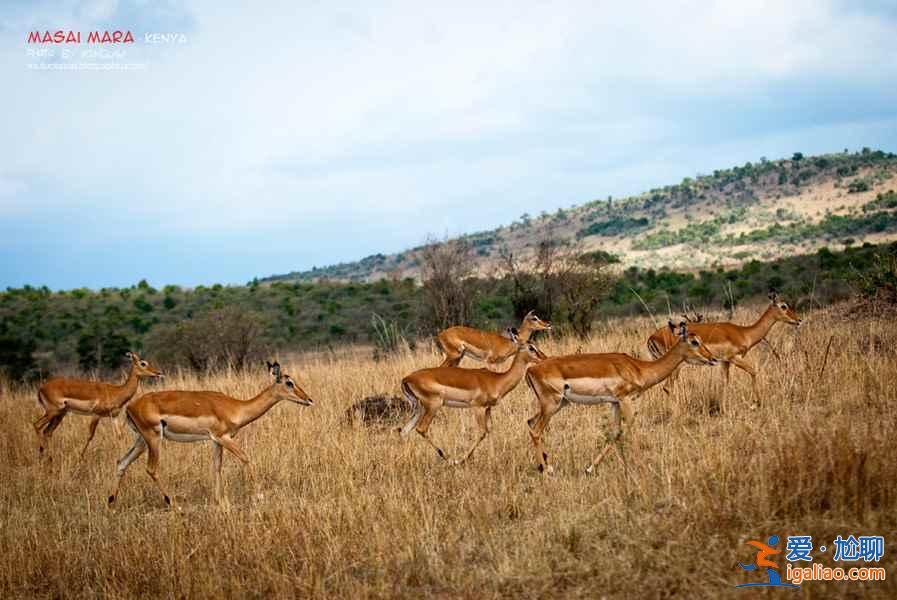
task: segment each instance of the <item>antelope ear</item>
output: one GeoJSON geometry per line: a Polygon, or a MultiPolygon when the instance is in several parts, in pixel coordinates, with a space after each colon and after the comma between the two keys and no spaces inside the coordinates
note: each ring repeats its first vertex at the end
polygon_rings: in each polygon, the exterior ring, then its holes
{"type": "Polygon", "coordinates": [[[777,298],[777,294],[775,290],[771,289],[768,294],[768,297],[771,302],[775,302],[777,298]]]}
{"type": "Polygon", "coordinates": [[[677,327],[676,326],[671,319],[668,322],[668,326],[671,332],[675,334],[676,332],[677,327]]]}
{"type": "Polygon", "coordinates": [[[679,335],[683,340],[687,338],[688,333],[687,328],[687,326],[685,322],[680,322],[679,327],[679,335]]]}
{"type": "Polygon", "coordinates": [[[525,316],[525,317],[523,318],[528,319],[533,316],[535,312],[534,310],[530,310],[525,316]]]}
{"type": "Polygon", "coordinates": [[[127,352],[126,352],[125,356],[133,362],[137,362],[139,360],[138,356],[134,353],[130,351],[129,351],[127,352]]]}
{"type": "Polygon", "coordinates": [[[279,363],[275,361],[276,362],[268,363],[270,373],[275,376],[276,382],[280,383],[282,379],[281,374],[281,369],[279,363]]]}

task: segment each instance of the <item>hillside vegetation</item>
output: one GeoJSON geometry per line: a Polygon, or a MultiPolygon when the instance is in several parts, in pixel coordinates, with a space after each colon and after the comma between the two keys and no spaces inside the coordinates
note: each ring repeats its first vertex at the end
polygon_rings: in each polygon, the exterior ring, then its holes
{"type": "MultiPolygon", "coordinates": [[[[735,266],[751,260],[765,260],[815,252],[819,247],[836,245],[845,241],[880,243],[897,239],[896,154],[864,149],[858,152],[805,157],[797,152],[791,158],[771,161],[762,158],[757,162],[720,170],[627,198],[605,198],[538,216],[524,215],[508,226],[460,237],[474,250],[477,272],[488,276],[500,265],[503,252],[532,257],[541,239],[550,239],[580,246],[583,253],[599,249],[618,255],[622,265],[656,269],[693,270],[735,266]]],[[[422,246],[392,255],[376,254],[353,262],[268,277],[263,281],[297,281],[330,280],[368,282],[383,279],[420,278],[422,246]]]]}
{"type": "MultiPolygon", "coordinates": [[[[117,372],[126,350],[142,350],[167,367],[179,365],[199,369],[258,360],[269,352],[330,350],[339,345],[360,344],[382,351],[393,351],[398,342],[424,340],[435,331],[427,317],[425,291],[411,278],[395,282],[386,279],[373,283],[275,282],[269,285],[215,286],[186,289],[170,286],[156,290],[144,282],[129,288],[52,292],[48,289],[27,287],[0,292],[0,368],[14,379],[43,377],[69,370],[117,372]]],[[[897,244],[876,247],[868,244],[835,252],[822,247],[816,253],[765,262],[751,261],[732,269],[715,268],[691,273],[630,267],[613,280],[595,311],[599,321],[609,317],[645,314],[645,306],[661,320],[680,314],[688,304],[700,311],[736,306],[751,299],[764,297],[774,287],[800,308],[819,306],[855,295],[880,269],[881,260],[897,261],[897,244]]],[[[471,324],[497,331],[519,323],[520,314],[532,307],[528,302],[514,307],[518,291],[511,277],[470,279],[472,302],[471,324]]],[[[556,334],[568,333],[562,311],[543,311],[543,317],[554,321],[556,334]]]]}

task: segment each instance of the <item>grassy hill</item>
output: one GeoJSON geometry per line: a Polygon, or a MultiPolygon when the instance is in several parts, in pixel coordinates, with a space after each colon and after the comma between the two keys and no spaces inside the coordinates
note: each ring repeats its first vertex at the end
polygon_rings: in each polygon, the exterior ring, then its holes
{"type": "MultiPolygon", "coordinates": [[[[584,252],[601,249],[619,256],[622,266],[695,271],[702,269],[737,266],[752,260],[768,261],[792,255],[812,253],[824,246],[841,245],[844,241],[880,243],[897,239],[897,181],[897,154],[865,149],[859,152],[806,157],[796,152],[790,159],[766,160],[716,171],[628,198],[607,198],[537,216],[523,215],[511,225],[460,237],[473,248],[479,274],[492,274],[504,249],[522,257],[532,256],[539,241],[548,237],[580,246],[584,252]]],[[[421,247],[392,255],[376,254],[354,262],[264,278],[263,282],[332,280],[363,282],[420,277],[421,247]]]]}

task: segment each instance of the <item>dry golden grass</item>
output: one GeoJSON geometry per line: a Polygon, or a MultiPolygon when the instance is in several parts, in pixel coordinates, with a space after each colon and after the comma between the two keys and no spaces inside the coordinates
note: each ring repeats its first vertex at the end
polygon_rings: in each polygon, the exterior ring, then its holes
{"type": "MultiPolygon", "coordinates": [[[[253,460],[250,472],[227,455],[224,469],[226,504],[216,505],[212,500],[210,445],[164,443],[161,468],[180,510],[168,510],[144,469],[144,458],[132,465],[114,509],[105,506],[117,459],[129,448],[131,432],[103,422],[85,465],[76,471],[76,459],[88,420],[70,415],[51,440],[51,464],[39,464],[31,422],[37,415],[33,389],[2,392],[0,414],[5,430],[0,440],[0,597],[217,597],[308,596],[577,597],[754,596],[762,592],[731,587],[750,579],[735,564],[754,557],[744,540],[809,533],[817,544],[839,535],[885,534],[889,581],[876,583],[804,583],[801,595],[894,597],[897,484],[894,433],[897,422],[897,334],[893,322],[842,322],[838,308],[811,315],[799,333],[780,325],[771,334],[781,362],[760,346],[749,357],[761,366],[762,408],[751,410],[749,378],[738,372],[717,416],[708,409],[723,391],[721,370],[688,366],[672,398],[656,387],[638,402],[636,419],[626,430],[629,475],[613,454],[592,477],[582,471],[604,441],[609,409],[572,407],[557,415],[545,440],[558,474],[545,478],[535,470],[525,420],[533,411],[531,393],[523,383],[494,411],[494,432],[468,464],[449,468],[417,437],[343,427],[344,410],[352,401],[377,392],[397,393],[402,375],[440,360],[431,350],[420,350],[384,362],[319,355],[283,361],[318,403],[309,409],[283,403],[239,435],[239,442],[253,460]],[[835,336],[825,370],[819,373],[829,336],[835,336]]],[[[262,370],[248,375],[173,376],[165,387],[218,390],[248,398],[267,384],[262,370]]],[[[612,322],[598,333],[588,350],[641,352],[653,324],[641,319],[612,322]]],[[[471,414],[447,410],[431,429],[451,455],[468,446],[475,431],[471,414]]],[[[542,342],[549,355],[575,351],[576,341],[542,342]]],[[[736,320],[752,320],[756,310],[741,311],[736,320]]],[[[834,567],[830,552],[819,562],[834,567]]]]}

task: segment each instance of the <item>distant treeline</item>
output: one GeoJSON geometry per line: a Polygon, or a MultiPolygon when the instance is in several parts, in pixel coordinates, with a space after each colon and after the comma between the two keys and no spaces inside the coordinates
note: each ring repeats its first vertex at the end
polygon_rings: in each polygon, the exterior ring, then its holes
{"type": "MultiPolygon", "coordinates": [[[[161,362],[205,369],[221,361],[251,361],[264,352],[316,350],[351,343],[379,344],[384,326],[410,341],[433,333],[422,288],[412,279],[351,284],[275,282],[269,285],[225,286],[217,285],[187,289],[171,286],[156,290],[143,281],[129,288],[56,292],[28,286],[0,293],[0,366],[11,379],[34,378],[64,369],[111,370],[119,368],[127,349],[142,350],[161,362]]],[[[897,244],[882,246],[865,245],[835,252],[823,247],[815,254],[767,262],[751,261],[738,268],[687,273],[629,268],[613,280],[599,306],[599,318],[643,313],[642,299],[654,313],[667,314],[668,306],[678,315],[685,304],[701,309],[718,309],[763,296],[773,287],[799,307],[828,303],[852,296],[864,275],[875,269],[882,255],[897,256],[897,244]]],[[[498,330],[516,323],[523,306],[515,306],[514,278],[469,280],[473,295],[471,325],[498,330]]],[[[564,331],[564,315],[544,314],[564,331]]]]}

